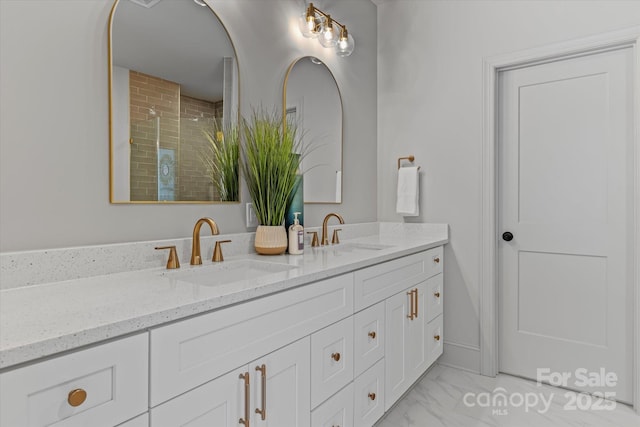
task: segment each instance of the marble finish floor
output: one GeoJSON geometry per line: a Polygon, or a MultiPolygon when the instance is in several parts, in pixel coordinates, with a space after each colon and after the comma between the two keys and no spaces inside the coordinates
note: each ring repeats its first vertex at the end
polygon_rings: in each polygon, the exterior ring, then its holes
{"type": "Polygon", "coordinates": [[[582,396],[566,390],[545,385],[538,386],[536,382],[503,374],[491,378],[436,364],[411,391],[401,399],[398,403],[375,427],[475,427],[495,426],[516,427],[558,427],[562,426],[601,427],[640,427],[640,417],[627,405],[604,400],[597,401],[589,396],[582,396]]]}

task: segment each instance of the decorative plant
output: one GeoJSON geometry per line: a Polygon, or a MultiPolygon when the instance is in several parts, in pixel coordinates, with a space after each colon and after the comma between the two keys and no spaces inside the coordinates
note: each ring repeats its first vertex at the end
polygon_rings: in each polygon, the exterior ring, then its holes
{"type": "Polygon", "coordinates": [[[215,121],[213,131],[203,131],[209,143],[205,149],[200,155],[200,159],[204,166],[207,174],[217,191],[222,201],[239,201],[239,152],[240,148],[239,139],[239,130],[237,126],[229,126],[221,131],[215,121]]]}
{"type": "Polygon", "coordinates": [[[296,182],[296,175],[303,157],[301,139],[294,122],[290,122],[283,126],[282,116],[275,112],[270,113],[261,109],[254,110],[250,120],[243,119],[244,145],[242,151],[241,166],[249,192],[254,204],[254,210],[259,223],[264,226],[279,226],[283,225],[288,203],[296,182]]]}

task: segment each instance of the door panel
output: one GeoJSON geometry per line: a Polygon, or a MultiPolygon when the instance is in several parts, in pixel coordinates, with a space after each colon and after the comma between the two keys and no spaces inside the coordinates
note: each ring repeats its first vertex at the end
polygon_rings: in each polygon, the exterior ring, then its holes
{"type": "Polygon", "coordinates": [[[538,367],[570,374],[566,387],[592,392],[615,392],[618,400],[630,402],[632,398],[632,310],[627,303],[632,297],[631,266],[633,190],[630,162],[632,155],[632,49],[619,49],[506,71],[499,73],[499,186],[498,190],[499,234],[509,230],[515,237],[510,241],[499,240],[500,319],[500,371],[536,379],[538,367]],[[580,387],[576,382],[576,369],[599,372],[602,367],[618,376],[617,387],[580,387]]]}

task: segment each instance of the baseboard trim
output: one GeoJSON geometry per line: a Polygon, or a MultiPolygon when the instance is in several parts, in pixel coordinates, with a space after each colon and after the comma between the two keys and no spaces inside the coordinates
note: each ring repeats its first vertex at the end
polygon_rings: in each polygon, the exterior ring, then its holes
{"type": "Polygon", "coordinates": [[[478,347],[465,344],[445,341],[444,344],[443,355],[439,358],[438,363],[442,365],[478,374],[480,373],[480,348],[478,347]]]}

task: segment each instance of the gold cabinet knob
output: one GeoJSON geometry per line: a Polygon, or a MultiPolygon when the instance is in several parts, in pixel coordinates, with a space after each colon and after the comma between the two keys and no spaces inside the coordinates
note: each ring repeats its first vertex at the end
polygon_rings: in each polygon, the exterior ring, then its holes
{"type": "Polygon", "coordinates": [[[440,298],[440,294],[441,296],[440,292],[434,292],[434,296],[437,298],[440,298]]]}
{"type": "Polygon", "coordinates": [[[438,264],[440,262],[440,258],[438,257],[436,257],[433,259],[434,263],[438,264]]]}
{"type": "Polygon", "coordinates": [[[376,397],[376,394],[374,393],[369,393],[368,396],[370,400],[375,401],[376,397]]]}
{"type": "Polygon", "coordinates": [[[434,338],[435,341],[440,341],[440,337],[441,339],[440,335],[435,335],[434,338]]]}
{"type": "Polygon", "coordinates": [[[331,358],[335,360],[336,362],[340,360],[341,356],[339,352],[336,352],[331,354],[331,358]]]}
{"type": "Polygon", "coordinates": [[[82,389],[78,388],[73,390],[68,394],[68,398],[67,400],[70,406],[75,407],[79,406],[85,402],[87,395],[86,391],[82,389]]]}
{"type": "Polygon", "coordinates": [[[377,335],[375,331],[372,331],[368,333],[368,336],[372,338],[373,339],[375,339],[377,335]]]}

